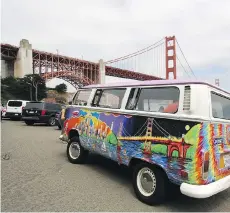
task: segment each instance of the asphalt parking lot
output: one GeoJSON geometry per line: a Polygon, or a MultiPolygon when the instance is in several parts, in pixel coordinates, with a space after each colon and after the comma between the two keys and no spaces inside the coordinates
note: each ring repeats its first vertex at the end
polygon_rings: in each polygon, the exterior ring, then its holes
{"type": "Polygon", "coordinates": [[[226,212],[230,211],[230,189],[208,199],[194,199],[184,196],[177,191],[173,192],[175,196],[160,206],[149,206],[138,201],[134,194],[131,183],[131,175],[128,169],[119,166],[115,163],[95,155],[90,155],[87,163],[83,165],[74,165],[68,162],[65,153],[66,149],[66,145],[59,141],[60,130],[55,127],[50,127],[42,125],[26,126],[22,121],[15,121],[3,120],[1,123],[1,137],[2,141],[1,152],[1,203],[2,211],[15,211],[19,212],[26,211],[101,211],[168,211],[181,211],[185,212],[192,211],[222,211],[226,212]]]}

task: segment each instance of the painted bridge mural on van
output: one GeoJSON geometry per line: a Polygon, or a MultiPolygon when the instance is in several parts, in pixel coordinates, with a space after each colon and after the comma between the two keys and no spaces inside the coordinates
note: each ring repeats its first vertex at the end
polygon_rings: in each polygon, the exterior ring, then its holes
{"type": "MultiPolygon", "coordinates": [[[[187,151],[191,144],[189,144],[185,143],[184,139],[182,138],[179,139],[175,138],[174,139],[161,137],[154,137],[152,134],[153,124],[154,118],[148,118],[147,122],[147,126],[146,135],[144,136],[134,136],[126,137],[118,136],[118,140],[125,141],[134,141],[132,142],[139,141],[143,143],[144,143],[144,147],[143,152],[145,154],[152,154],[151,146],[155,144],[162,144],[167,146],[167,157],[172,157],[174,151],[178,152],[178,157],[182,158],[186,158],[187,151]]],[[[159,126],[158,126],[157,128],[163,128],[159,126]]]]}

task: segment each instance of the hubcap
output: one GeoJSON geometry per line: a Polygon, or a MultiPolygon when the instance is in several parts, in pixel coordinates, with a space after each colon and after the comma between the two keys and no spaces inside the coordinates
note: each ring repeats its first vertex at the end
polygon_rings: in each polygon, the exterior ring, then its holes
{"type": "Polygon", "coordinates": [[[78,143],[77,142],[73,142],[73,144],[72,142],[69,148],[69,154],[72,159],[77,159],[79,157],[80,153],[80,147],[78,143]]]}
{"type": "Polygon", "coordinates": [[[149,168],[148,167],[144,167],[146,168],[142,168],[138,173],[137,178],[137,186],[141,194],[145,196],[150,196],[155,192],[156,186],[156,180],[154,172],[149,168]]]}
{"type": "Polygon", "coordinates": [[[51,118],[50,123],[51,125],[55,125],[55,118],[51,118]]]}

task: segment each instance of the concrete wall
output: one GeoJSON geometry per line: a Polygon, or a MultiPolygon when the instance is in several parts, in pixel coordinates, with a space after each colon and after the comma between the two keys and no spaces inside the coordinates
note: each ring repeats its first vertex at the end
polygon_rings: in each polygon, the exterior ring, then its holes
{"type": "Polygon", "coordinates": [[[14,61],[9,61],[1,60],[1,78],[5,78],[9,76],[14,76],[14,61]]]}

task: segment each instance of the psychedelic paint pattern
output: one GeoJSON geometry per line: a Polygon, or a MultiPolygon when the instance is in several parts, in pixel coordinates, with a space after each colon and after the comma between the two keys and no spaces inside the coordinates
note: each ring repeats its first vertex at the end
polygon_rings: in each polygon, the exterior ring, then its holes
{"type": "Polygon", "coordinates": [[[64,123],[64,127],[62,133],[67,141],[70,130],[76,129],[79,134],[82,146],[91,151],[98,153],[115,161],[121,164],[129,165],[131,158],[137,158],[161,166],[166,172],[171,181],[178,184],[185,182],[192,184],[207,184],[229,175],[230,175],[230,125],[201,123],[186,121],[181,121],[159,118],[151,118],[140,116],[134,116],[119,114],[100,112],[72,107],[67,110],[68,115],[64,123]],[[73,111],[78,111],[75,115],[71,117],[73,111]]]}

